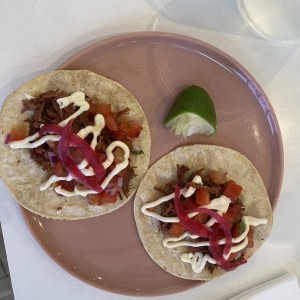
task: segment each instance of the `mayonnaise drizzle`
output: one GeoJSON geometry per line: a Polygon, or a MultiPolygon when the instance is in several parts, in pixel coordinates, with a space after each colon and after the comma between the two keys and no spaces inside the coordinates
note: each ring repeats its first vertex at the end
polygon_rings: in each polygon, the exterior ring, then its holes
{"type": "MultiPolygon", "coordinates": [[[[110,167],[114,160],[113,150],[118,147],[124,151],[124,160],[116,165],[112,171],[105,177],[101,184],[101,188],[105,189],[113,177],[128,166],[129,162],[130,151],[127,145],[120,141],[114,141],[105,150],[107,158],[103,163],[104,168],[106,169],[110,167]]],[[[74,119],[85,111],[89,110],[90,106],[88,102],[85,99],[85,93],[78,91],[67,97],[56,99],[61,109],[71,104],[80,108],[65,120],[61,121],[58,125],[64,127],[72,119],[74,119]]],[[[40,137],[38,132],[35,134],[27,137],[22,140],[12,142],[8,145],[13,149],[26,148],[35,148],[49,141],[60,141],[60,135],[47,135],[40,137]]],[[[79,131],[77,135],[83,139],[92,133],[93,137],[90,145],[93,150],[95,150],[97,143],[97,139],[100,135],[105,125],[105,120],[102,114],[97,114],[94,119],[94,125],[87,126],[79,131]]],[[[73,192],[65,190],[60,186],[56,186],[55,189],[56,193],[66,196],[74,196],[78,195],[85,196],[89,194],[96,194],[96,191],[88,189],[80,189],[76,185],[73,192]]],[[[47,189],[54,183],[58,181],[71,181],[73,178],[70,174],[65,177],[59,177],[55,175],[51,175],[45,182],[40,185],[40,190],[42,191],[47,189]]],[[[95,176],[94,172],[92,168],[85,168],[89,165],[85,159],[77,166],[85,176],[95,176]]],[[[27,99],[31,98],[26,94],[27,99]]]]}
{"type": "Polygon", "coordinates": [[[71,119],[75,119],[77,117],[85,111],[88,111],[90,107],[89,103],[85,100],[85,95],[82,91],[79,91],[75,92],[71,95],[70,96],[57,99],[56,101],[61,109],[66,107],[72,103],[74,104],[72,105],[79,107],[79,109],[74,113],[66,119],[60,122],[58,125],[64,127],[71,119]]]}
{"type": "MultiPolygon", "coordinates": [[[[145,204],[141,207],[141,211],[146,215],[153,217],[163,222],[174,223],[178,223],[179,221],[178,217],[164,217],[152,211],[148,210],[148,208],[152,208],[161,204],[167,201],[174,199],[176,193],[171,193],[171,194],[160,198],[154,201],[145,204]]],[[[201,206],[202,208],[215,209],[221,212],[226,212],[228,208],[230,203],[230,199],[225,196],[221,196],[220,198],[213,199],[210,204],[201,206]]],[[[191,197],[197,189],[191,186],[187,188],[186,187],[180,190],[180,195],[182,195],[186,198],[191,197]]],[[[200,176],[196,175],[191,182],[198,184],[202,184],[202,180],[200,176]]],[[[198,212],[194,212],[187,215],[190,217],[191,218],[198,214],[198,212]]]]}
{"type": "MultiPolygon", "coordinates": [[[[188,237],[190,239],[196,239],[200,236],[191,234],[188,232],[184,232],[181,236],[177,237],[168,237],[163,240],[163,245],[168,248],[174,248],[182,246],[198,247],[209,246],[209,241],[194,242],[190,241],[184,239],[188,237]]],[[[242,219],[243,223],[245,223],[245,229],[241,235],[236,238],[232,238],[232,243],[234,244],[239,243],[246,238],[250,228],[250,225],[255,226],[257,226],[263,224],[267,224],[267,219],[263,218],[258,218],[247,216],[243,216],[242,219]]],[[[218,240],[220,245],[225,244],[226,241],[224,237],[223,239],[218,240]]]]}
{"type": "MultiPolygon", "coordinates": [[[[242,221],[245,225],[245,229],[241,235],[232,239],[232,246],[229,252],[225,257],[226,260],[231,253],[235,253],[241,250],[247,246],[248,242],[247,236],[251,225],[256,226],[269,223],[266,218],[257,218],[250,216],[243,216],[242,221]]],[[[209,240],[197,242],[190,241],[198,238],[198,235],[191,234],[188,232],[184,232],[180,237],[167,237],[163,239],[163,244],[165,248],[190,247],[206,247],[210,245],[209,240]]],[[[191,266],[194,272],[199,273],[203,270],[207,262],[212,264],[216,264],[216,262],[210,255],[206,254],[205,255],[200,251],[193,253],[182,253],[180,257],[181,261],[191,264],[191,266]]],[[[148,208],[152,208],[172,199],[175,197],[175,193],[164,196],[152,202],[144,204],[141,208],[141,211],[145,214],[163,222],[174,223],[179,222],[178,217],[164,217],[152,211],[148,210],[148,208]]],[[[212,209],[217,211],[217,213],[221,215],[227,211],[231,202],[230,199],[224,196],[211,200],[210,205],[203,205],[198,207],[212,209]]],[[[188,188],[184,188],[180,190],[180,194],[187,198],[192,196],[196,189],[191,186],[188,188]]],[[[211,227],[216,221],[211,217],[205,224],[207,227],[211,227]]],[[[197,184],[202,184],[201,176],[196,175],[193,180],[197,184]]],[[[224,245],[226,242],[225,238],[219,240],[219,245],[224,245]]],[[[190,219],[197,214],[197,212],[191,213],[189,215],[190,219]]]]}
{"type": "Polygon", "coordinates": [[[36,148],[41,145],[48,141],[59,141],[60,137],[61,136],[53,135],[47,135],[42,137],[38,140],[34,142],[33,141],[38,138],[40,137],[38,133],[34,133],[36,134],[27,137],[22,140],[21,140],[10,142],[9,146],[13,149],[30,148],[36,148]]]}
{"type": "MultiPolygon", "coordinates": [[[[102,188],[105,189],[113,177],[128,166],[130,153],[129,149],[127,145],[120,141],[114,141],[107,147],[106,152],[107,158],[103,165],[106,170],[112,163],[114,159],[114,157],[112,152],[116,147],[120,147],[124,152],[124,158],[123,162],[117,164],[114,168],[105,178],[102,182],[101,185],[102,188]]],[[[77,195],[86,196],[89,194],[96,194],[97,192],[93,190],[89,189],[79,189],[76,186],[73,192],[64,190],[59,186],[55,187],[55,191],[60,194],[66,196],[75,196],[77,195]]],[[[56,181],[64,180],[68,181],[68,177],[63,177],[63,178],[53,175],[47,180],[51,181],[46,185],[51,185],[54,179],[56,181]]],[[[89,176],[93,176],[94,172],[92,170],[89,172],[87,172],[83,175],[89,176]]]]}
{"type": "MultiPolygon", "coordinates": [[[[237,245],[232,246],[229,252],[225,257],[226,260],[230,255],[230,254],[238,252],[245,248],[248,244],[248,240],[247,236],[251,225],[256,226],[267,224],[268,220],[265,218],[257,218],[249,216],[243,216],[242,219],[246,226],[244,232],[238,237],[232,239],[232,243],[237,245]]],[[[211,256],[207,254],[203,255],[204,254],[200,251],[193,253],[182,253],[180,257],[182,262],[190,263],[192,268],[194,272],[199,273],[203,270],[207,262],[212,264],[216,264],[216,262],[211,256]]],[[[209,246],[209,242],[207,241],[195,243],[186,241],[180,242],[176,245],[176,242],[171,245],[164,239],[163,243],[165,247],[169,248],[173,248],[183,246],[197,247],[204,246],[209,246]]],[[[199,236],[184,233],[184,234],[176,239],[180,240],[188,236],[193,239],[199,236]]],[[[221,239],[219,242],[220,245],[225,244],[225,239],[221,239]]],[[[170,241],[171,238],[166,238],[170,241]]],[[[173,238],[175,242],[176,238],[173,238]]]]}
{"type": "Polygon", "coordinates": [[[196,273],[200,273],[204,268],[207,262],[211,263],[212,264],[216,264],[216,261],[211,256],[207,254],[203,255],[203,253],[201,252],[197,252],[195,253],[182,253],[180,256],[181,261],[184,262],[191,264],[192,268],[192,270],[196,273]]]}
{"type": "MultiPolygon", "coordinates": [[[[73,103],[74,105],[79,107],[79,109],[65,120],[61,121],[58,125],[64,127],[68,122],[70,120],[75,118],[85,111],[89,110],[90,105],[85,99],[85,95],[82,91],[78,91],[67,97],[61,98],[56,100],[59,105],[61,109],[68,106],[69,104],[73,103]]],[[[40,138],[38,141],[34,141],[40,137],[38,132],[21,140],[12,142],[8,145],[13,149],[28,148],[35,148],[43,144],[48,141],[58,141],[60,138],[60,136],[54,135],[47,135],[40,138]]],[[[104,122],[103,128],[105,124],[104,119],[101,114],[103,120],[100,121],[100,117],[98,117],[97,122],[95,117],[95,124],[99,124],[101,121],[101,126],[104,122]]],[[[24,94],[28,99],[32,99],[30,95],[24,94]]],[[[86,129],[89,131],[90,133],[90,129],[86,129]]],[[[78,136],[82,137],[81,135],[78,136]]],[[[102,128],[100,131],[101,132],[102,128]]]]}

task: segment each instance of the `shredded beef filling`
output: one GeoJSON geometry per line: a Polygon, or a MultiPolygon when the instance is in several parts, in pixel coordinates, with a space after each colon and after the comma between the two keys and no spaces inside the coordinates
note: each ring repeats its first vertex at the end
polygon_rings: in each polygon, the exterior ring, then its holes
{"type": "MultiPolygon", "coordinates": [[[[32,135],[37,132],[42,124],[57,124],[70,116],[78,109],[72,105],[70,105],[62,109],[60,109],[56,100],[63,97],[70,96],[62,91],[49,91],[37,97],[28,100],[28,99],[23,100],[23,107],[22,112],[33,112],[33,116],[26,121],[29,123],[29,134],[32,135]]],[[[56,142],[48,142],[36,148],[30,149],[30,156],[35,161],[47,172],[51,175],[54,173],[54,165],[51,158],[53,151],[57,144],[56,142]]],[[[76,132],[85,127],[94,124],[95,113],[88,111],[83,113],[74,120],[72,128],[74,132],[76,132]]],[[[110,143],[115,140],[112,132],[105,127],[101,132],[101,136],[95,150],[101,155],[105,154],[105,150],[110,143]]],[[[135,176],[133,167],[130,164],[123,172],[123,179],[122,190],[127,197],[130,189],[130,181],[135,176]]],[[[117,113],[117,118],[129,112],[129,108],[127,108],[117,113]]],[[[93,102],[96,100],[91,98],[85,98],[89,102],[93,102]]],[[[86,138],[86,142],[91,142],[91,135],[86,138]]]]}
{"type": "MultiPolygon", "coordinates": [[[[213,182],[208,173],[207,173],[202,169],[197,170],[192,173],[190,169],[183,165],[177,165],[177,172],[176,181],[168,183],[162,187],[154,187],[154,189],[160,192],[165,195],[168,195],[174,192],[176,184],[182,189],[197,175],[201,176],[204,185],[208,188],[210,195],[210,200],[221,196],[226,184],[217,184],[213,182]]],[[[177,215],[174,203],[174,199],[161,204],[160,207],[161,210],[160,213],[163,217],[176,217],[177,215]]],[[[201,251],[202,253],[211,255],[210,248],[208,247],[187,247],[187,252],[195,253],[196,252],[201,251]]],[[[169,231],[172,223],[164,222],[160,221],[160,231],[166,236],[170,236],[169,231]]],[[[205,268],[212,273],[216,266],[211,264],[207,264],[205,268]]],[[[195,242],[199,242],[207,239],[199,237],[198,239],[186,239],[195,242]]],[[[181,199],[184,210],[185,209],[184,204],[185,199],[181,199]]],[[[237,204],[242,205],[238,199],[237,204]]],[[[242,256],[238,259],[243,259],[243,254],[242,256]]]]}

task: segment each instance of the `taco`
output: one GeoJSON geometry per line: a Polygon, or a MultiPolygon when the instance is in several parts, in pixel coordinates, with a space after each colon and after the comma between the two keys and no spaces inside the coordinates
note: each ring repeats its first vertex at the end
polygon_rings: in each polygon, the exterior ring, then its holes
{"type": "Polygon", "coordinates": [[[25,208],[44,217],[56,219],[81,219],[109,213],[124,205],[132,196],[149,165],[151,141],[149,126],[143,110],[136,99],[125,87],[110,79],[86,70],[59,70],[42,75],[24,84],[6,98],[0,114],[1,133],[0,138],[1,163],[0,168],[0,177],[6,184],[18,202],[25,208]]]}
{"type": "Polygon", "coordinates": [[[177,148],[160,159],[150,167],[140,184],[135,197],[134,208],[135,219],[138,232],[143,245],[148,254],[161,268],[174,275],[182,278],[194,280],[210,280],[236,268],[246,263],[250,256],[260,247],[270,234],[272,223],[272,210],[268,196],[260,175],[251,162],[244,156],[233,150],[218,146],[208,145],[192,145],[177,148]]]}

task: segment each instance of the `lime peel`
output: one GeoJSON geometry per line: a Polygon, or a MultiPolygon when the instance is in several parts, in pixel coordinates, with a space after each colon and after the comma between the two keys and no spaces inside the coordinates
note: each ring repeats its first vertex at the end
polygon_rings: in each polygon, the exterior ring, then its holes
{"type": "Polygon", "coordinates": [[[181,135],[185,137],[195,134],[201,134],[209,136],[215,133],[217,126],[215,108],[212,100],[208,94],[203,88],[194,85],[185,89],[178,95],[165,120],[164,125],[172,131],[177,135],[181,135]]]}

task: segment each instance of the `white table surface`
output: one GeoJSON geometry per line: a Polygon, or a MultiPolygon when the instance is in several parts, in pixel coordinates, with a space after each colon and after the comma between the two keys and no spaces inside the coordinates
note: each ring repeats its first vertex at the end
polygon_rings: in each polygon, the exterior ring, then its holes
{"type": "MultiPolygon", "coordinates": [[[[299,123],[300,107],[300,86],[299,82],[300,68],[300,43],[274,44],[256,37],[246,25],[238,14],[233,0],[156,0],[92,0],[88,1],[68,0],[53,1],[21,0],[1,0],[0,5],[0,35],[1,39],[0,56],[0,97],[1,105],[7,95],[24,82],[40,74],[54,69],[70,56],[86,46],[106,37],[126,32],[141,31],[164,31],[184,34],[207,42],[219,48],[239,61],[259,82],[268,96],[277,116],[281,129],[285,154],[285,169],[283,183],[279,201],[274,214],[274,226],[270,238],[245,267],[202,286],[179,294],[161,297],[161,299],[225,299],[246,287],[265,279],[285,269],[300,278],[300,197],[300,155],[300,127],[299,123]]],[[[42,250],[30,233],[23,220],[18,206],[4,184],[0,181],[0,214],[15,299],[121,299],[129,297],[112,294],[90,286],[73,277],[52,261],[42,250]]]]}

